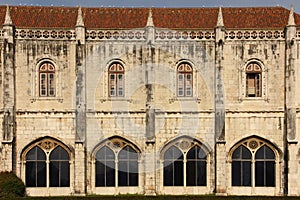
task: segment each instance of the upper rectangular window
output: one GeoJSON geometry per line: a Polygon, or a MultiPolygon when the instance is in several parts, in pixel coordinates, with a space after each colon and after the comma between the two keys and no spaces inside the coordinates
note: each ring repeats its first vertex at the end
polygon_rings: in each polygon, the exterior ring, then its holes
{"type": "Polygon", "coordinates": [[[43,62],[39,69],[39,95],[42,97],[54,97],[55,95],[55,67],[49,62],[43,62]]]}
{"type": "Polygon", "coordinates": [[[261,97],[262,95],[262,88],[261,90],[262,82],[261,76],[262,72],[261,68],[258,64],[254,63],[250,63],[246,68],[246,96],[249,97],[261,97]]]}
{"type": "Polygon", "coordinates": [[[193,71],[191,66],[187,63],[182,63],[178,66],[177,71],[177,96],[180,97],[191,97],[192,95],[193,77],[193,71]]]}
{"type": "Polygon", "coordinates": [[[110,65],[108,73],[109,81],[109,95],[112,97],[120,96],[124,96],[124,67],[120,64],[118,63],[114,63],[110,65]]]}

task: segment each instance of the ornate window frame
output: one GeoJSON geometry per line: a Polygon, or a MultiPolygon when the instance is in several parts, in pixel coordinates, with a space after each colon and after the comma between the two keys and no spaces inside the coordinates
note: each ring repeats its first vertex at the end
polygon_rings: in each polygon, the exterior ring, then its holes
{"type": "MultiPolygon", "coordinates": [[[[174,95],[173,97],[169,99],[169,103],[173,103],[176,101],[194,101],[198,103],[200,103],[199,92],[197,87],[198,85],[197,70],[193,62],[187,59],[182,59],[178,61],[177,61],[173,67],[174,67],[174,73],[175,73],[174,77],[175,83],[173,86],[174,90],[173,89],[174,95]],[[180,72],[178,72],[179,66],[186,64],[191,68],[191,71],[186,72],[191,75],[191,83],[192,81],[191,88],[191,95],[178,95],[178,86],[179,82],[178,80],[180,72]]],[[[181,72],[184,74],[185,72],[181,72]]],[[[184,92],[185,94],[185,90],[184,88],[184,92]]]]}
{"type": "MultiPolygon", "coordinates": [[[[24,148],[24,149],[21,154],[21,175],[22,179],[26,185],[26,166],[27,156],[28,152],[29,152],[36,147],[37,147],[43,151],[46,157],[45,164],[46,162],[46,186],[44,187],[27,187],[27,190],[32,194],[42,192],[44,192],[44,194],[52,193],[51,192],[55,193],[57,190],[57,188],[61,188],[58,190],[65,194],[69,194],[70,188],[74,187],[73,186],[72,181],[73,183],[73,161],[72,152],[66,145],[59,141],[55,139],[49,137],[45,137],[45,138],[40,139],[33,142],[24,148]],[[63,149],[68,154],[69,160],[68,159],[69,165],[69,185],[67,186],[50,186],[50,159],[51,153],[59,147],[63,149]]],[[[58,162],[60,160],[53,160],[54,162],[58,162]]]]}
{"type": "MultiPolygon", "coordinates": [[[[208,192],[211,186],[211,180],[210,182],[211,172],[211,157],[209,148],[204,144],[197,140],[189,137],[187,136],[182,136],[173,140],[163,147],[161,151],[160,152],[160,181],[159,179],[161,193],[164,194],[177,194],[174,190],[174,188],[184,188],[188,195],[189,194],[204,194],[208,192]],[[165,186],[164,183],[164,156],[167,151],[173,147],[175,147],[182,153],[183,157],[182,161],[183,163],[183,185],[181,186],[165,186]],[[206,161],[206,184],[204,185],[197,185],[189,186],[187,182],[187,164],[188,160],[187,156],[190,151],[193,147],[197,147],[199,148],[205,153],[206,161]],[[197,193],[195,193],[195,188],[198,188],[196,189],[197,193]]],[[[183,194],[182,190],[178,190],[179,194],[183,194]]]]}
{"type": "Polygon", "coordinates": [[[31,86],[32,96],[31,101],[32,103],[36,101],[43,100],[55,100],[62,103],[63,102],[62,93],[62,87],[61,74],[61,70],[59,66],[57,65],[55,61],[49,58],[42,58],[37,60],[36,64],[32,71],[32,82],[31,86]],[[40,93],[40,67],[45,63],[50,63],[55,69],[54,78],[55,82],[54,86],[55,94],[52,96],[41,96],[40,93]]]}
{"type": "Polygon", "coordinates": [[[135,145],[131,142],[123,138],[116,136],[115,137],[111,137],[107,139],[106,139],[97,145],[92,152],[91,157],[91,187],[96,194],[119,194],[117,193],[123,194],[134,193],[132,194],[140,193],[142,192],[141,187],[143,181],[142,180],[142,176],[141,153],[140,149],[135,145]],[[118,171],[119,153],[123,151],[126,147],[130,147],[132,149],[137,153],[138,157],[137,156],[138,180],[138,185],[134,186],[125,186],[119,185],[118,180],[118,171]],[[115,171],[114,169],[115,177],[115,181],[114,186],[96,186],[96,165],[97,161],[96,158],[97,152],[103,148],[104,147],[108,147],[114,154],[114,163],[115,171]]]}
{"type": "Polygon", "coordinates": [[[240,73],[239,78],[239,101],[241,102],[247,100],[263,100],[268,102],[269,101],[268,96],[268,69],[264,64],[263,62],[258,59],[254,58],[250,59],[241,67],[239,71],[240,73]],[[259,97],[248,97],[247,94],[247,66],[251,65],[252,64],[257,64],[261,69],[261,94],[259,97]]]}
{"type": "MultiPolygon", "coordinates": [[[[227,168],[228,180],[227,184],[229,185],[228,190],[230,191],[230,195],[239,194],[239,195],[260,194],[263,192],[267,195],[273,195],[277,192],[279,192],[280,186],[280,179],[278,178],[280,175],[282,167],[281,164],[281,154],[277,148],[269,142],[264,140],[259,137],[248,137],[233,145],[229,151],[227,157],[227,168]],[[233,177],[232,170],[234,158],[233,160],[233,154],[237,149],[242,146],[247,149],[251,154],[251,186],[234,186],[232,180],[233,177]],[[255,163],[263,160],[255,157],[257,152],[264,146],[267,147],[273,151],[275,158],[271,161],[274,161],[274,186],[255,186],[255,172],[256,168],[255,163]]],[[[249,159],[245,159],[244,161],[249,161],[249,159]]],[[[270,161],[272,160],[264,159],[266,161],[270,161]]]]}

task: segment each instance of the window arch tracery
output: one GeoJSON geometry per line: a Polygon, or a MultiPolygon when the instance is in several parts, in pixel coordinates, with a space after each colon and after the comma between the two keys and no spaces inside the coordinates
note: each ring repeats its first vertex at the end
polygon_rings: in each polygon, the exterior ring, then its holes
{"type": "Polygon", "coordinates": [[[261,140],[252,138],[237,144],[235,149],[231,152],[231,180],[232,186],[260,187],[275,187],[276,163],[276,157],[275,150],[265,142],[261,140]]]}
{"type": "Polygon", "coordinates": [[[51,139],[47,138],[35,143],[29,147],[23,153],[23,160],[25,164],[25,185],[28,187],[70,187],[70,154],[69,150],[65,148],[62,144],[51,139]]]}
{"type": "Polygon", "coordinates": [[[163,186],[207,186],[207,166],[208,152],[205,146],[198,142],[194,140],[186,139],[183,138],[167,146],[163,152],[162,150],[163,166],[163,186]]]}
{"type": "Polygon", "coordinates": [[[95,153],[95,187],[123,187],[125,186],[130,187],[134,187],[139,185],[139,151],[135,146],[128,142],[120,138],[113,138],[107,140],[96,148],[95,153]]]}

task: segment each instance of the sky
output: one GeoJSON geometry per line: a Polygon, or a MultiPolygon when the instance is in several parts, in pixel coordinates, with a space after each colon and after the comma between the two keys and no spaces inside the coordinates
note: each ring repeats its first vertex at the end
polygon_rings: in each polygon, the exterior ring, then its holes
{"type": "Polygon", "coordinates": [[[73,7],[79,5],[83,7],[133,7],[217,7],[221,6],[226,7],[237,7],[272,6],[281,6],[289,9],[291,4],[294,6],[294,11],[300,14],[300,0],[151,0],[91,0],[0,0],[0,5],[23,5],[38,6],[58,6],[73,7]]]}

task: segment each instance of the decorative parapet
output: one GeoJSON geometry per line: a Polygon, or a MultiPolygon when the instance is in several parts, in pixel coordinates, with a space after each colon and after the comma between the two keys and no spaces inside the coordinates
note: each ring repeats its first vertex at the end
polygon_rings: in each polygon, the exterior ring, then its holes
{"type": "Polygon", "coordinates": [[[75,39],[76,33],[75,35],[75,30],[72,29],[68,30],[58,30],[52,29],[54,30],[48,29],[17,29],[15,35],[16,33],[15,38],[18,39],[28,39],[47,40],[75,40],[75,39]]]}
{"type": "Polygon", "coordinates": [[[225,39],[228,40],[275,40],[273,39],[279,40],[283,40],[285,39],[285,35],[283,30],[226,30],[225,35],[225,39]]]}
{"type": "Polygon", "coordinates": [[[133,29],[129,30],[87,30],[86,33],[86,39],[89,40],[139,40],[143,41],[146,39],[145,30],[143,29],[133,29]]]}
{"type": "Polygon", "coordinates": [[[155,38],[155,39],[159,41],[166,40],[206,40],[213,41],[215,37],[215,33],[214,30],[179,30],[161,29],[156,29],[155,38]]]}
{"type": "MultiPolygon", "coordinates": [[[[190,40],[207,41],[214,41],[215,37],[215,30],[178,30],[162,29],[156,28],[155,33],[155,40],[159,41],[178,40],[182,40],[186,41],[190,40]]],[[[48,40],[76,40],[76,34],[74,29],[16,29],[15,36],[16,39],[25,39],[48,40]]],[[[96,40],[94,41],[101,40],[99,41],[107,40],[111,41],[116,40],[135,40],[142,41],[146,40],[146,36],[145,29],[134,29],[128,30],[122,29],[124,30],[86,30],[86,39],[91,41],[96,40]]],[[[226,30],[225,35],[225,40],[229,41],[232,40],[285,40],[285,35],[284,30],[226,30]]],[[[4,38],[3,28],[0,32],[0,39],[4,38]]],[[[300,29],[296,33],[296,38],[300,38],[300,29]]]]}

